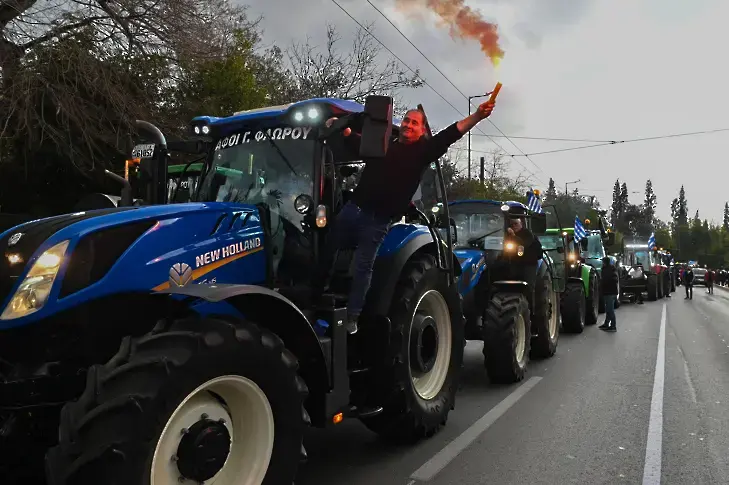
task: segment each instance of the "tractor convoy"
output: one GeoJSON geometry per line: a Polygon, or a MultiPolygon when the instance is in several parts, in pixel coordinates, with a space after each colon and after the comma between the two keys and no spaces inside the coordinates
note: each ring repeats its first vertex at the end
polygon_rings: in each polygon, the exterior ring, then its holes
{"type": "MultiPolygon", "coordinates": [[[[352,194],[351,178],[361,170],[362,160],[382,157],[398,131],[390,97],[370,96],[364,106],[348,100],[320,99],[242,112],[224,118],[198,117],[190,122],[190,141],[169,141],[152,123],[136,122],[141,138],[123,176],[107,174],[120,183],[121,196],[98,194],[81,202],[77,213],[33,220],[0,233],[0,468],[4,483],[27,483],[43,474],[48,485],[293,484],[300,463],[306,460],[304,433],[308,427],[336,427],[342,420],[356,418],[381,437],[406,444],[430,437],[444,425],[455,405],[466,340],[482,340],[486,372],[492,382],[516,382],[524,377],[529,359],[552,357],[562,330],[581,333],[586,323],[595,323],[599,306],[599,267],[588,246],[576,244],[569,229],[547,229],[545,214],[516,201],[465,200],[448,202],[439,162],[430,166],[437,200],[427,208],[413,203],[406,219],[392,225],[375,260],[372,289],[369,291],[358,334],[346,334],[346,299],[353,274],[353,247],[337,252],[334,274],[324,297],[314,298],[311,279],[322,256],[328,226],[352,194]],[[517,216],[540,241],[544,250],[536,264],[520,264],[526,250],[508,237],[509,220],[517,216]],[[350,128],[362,142],[355,148],[344,140],[343,129],[350,128]],[[191,162],[170,164],[172,153],[189,154],[191,162]],[[340,118],[330,127],[323,125],[330,116],[340,118]]],[[[622,291],[637,291],[636,267],[650,278],[663,272],[651,252],[630,252],[629,284],[622,291]]]]}

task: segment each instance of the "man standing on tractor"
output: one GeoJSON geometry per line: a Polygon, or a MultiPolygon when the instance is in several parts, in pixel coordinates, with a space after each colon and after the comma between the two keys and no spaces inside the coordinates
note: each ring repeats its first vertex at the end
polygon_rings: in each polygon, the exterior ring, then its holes
{"type": "MultiPolygon", "coordinates": [[[[487,101],[479,106],[475,113],[441,131],[431,138],[425,136],[428,130],[427,120],[423,111],[411,108],[405,115],[400,126],[398,140],[390,145],[384,158],[367,160],[360,181],[353,194],[352,198],[339,213],[331,230],[318,274],[313,285],[315,298],[323,293],[333,265],[335,254],[341,248],[356,242],[355,271],[350,290],[347,308],[348,315],[347,330],[351,335],[357,332],[359,320],[371,282],[375,258],[379,248],[387,233],[390,224],[404,215],[427,167],[446,153],[447,149],[480,122],[490,115],[494,107],[493,101],[487,101]]],[[[330,127],[336,118],[330,118],[325,124],[330,127]]],[[[348,136],[352,131],[346,128],[343,135],[348,136]]]]}
{"type": "Polygon", "coordinates": [[[518,217],[511,217],[509,223],[510,227],[506,231],[515,245],[523,247],[523,254],[518,260],[522,267],[524,275],[520,275],[528,285],[528,295],[530,308],[534,308],[534,292],[537,274],[536,267],[538,261],[542,258],[543,250],[541,243],[525,225],[522,219],[518,217]]]}

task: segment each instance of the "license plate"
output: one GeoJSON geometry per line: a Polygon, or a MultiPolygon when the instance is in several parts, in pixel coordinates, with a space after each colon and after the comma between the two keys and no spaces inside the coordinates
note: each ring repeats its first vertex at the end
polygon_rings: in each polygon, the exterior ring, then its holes
{"type": "Polygon", "coordinates": [[[132,151],[132,158],[138,158],[142,159],[153,158],[155,149],[155,144],[140,144],[136,145],[132,151]]]}

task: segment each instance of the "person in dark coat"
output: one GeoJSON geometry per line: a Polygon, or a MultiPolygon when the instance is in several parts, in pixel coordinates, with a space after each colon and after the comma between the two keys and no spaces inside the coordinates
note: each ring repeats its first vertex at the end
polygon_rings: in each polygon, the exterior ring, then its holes
{"type": "Polygon", "coordinates": [[[690,266],[686,268],[684,273],[684,277],[683,277],[686,290],[686,299],[692,299],[693,293],[693,285],[694,275],[693,270],[690,266]]]}
{"type": "Polygon", "coordinates": [[[603,264],[602,269],[601,285],[605,303],[605,310],[606,318],[604,324],[598,328],[610,332],[617,332],[616,326],[615,305],[618,295],[619,278],[617,268],[613,266],[610,258],[605,257],[601,260],[603,264]]]}

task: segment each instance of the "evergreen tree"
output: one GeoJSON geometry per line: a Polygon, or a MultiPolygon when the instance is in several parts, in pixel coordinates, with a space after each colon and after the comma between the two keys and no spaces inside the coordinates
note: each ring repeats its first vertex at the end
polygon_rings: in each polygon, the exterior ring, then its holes
{"type": "Polygon", "coordinates": [[[556,200],[558,195],[557,192],[554,180],[550,176],[548,188],[545,194],[545,201],[552,202],[556,200]]]}
{"type": "Polygon", "coordinates": [[[649,178],[646,183],[645,190],[645,197],[643,205],[644,219],[645,222],[650,225],[654,223],[655,213],[657,199],[652,186],[652,182],[649,178]]]}
{"type": "Polygon", "coordinates": [[[729,231],[729,202],[725,202],[723,220],[723,227],[725,231],[729,231]]]}
{"type": "Polygon", "coordinates": [[[685,192],[684,186],[682,185],[679,193],[678,202],[677,219],[679,226],[688,225],[688,207],[685,192]]]}
{"type": "Polygon", "coordinates": [[[614,185],[612,203],[611,210],[611,223],[615,227],[622,216],[624,209],[621,198],[621,191],[620,184],[619,180],[616,180],[614,185]]]}

